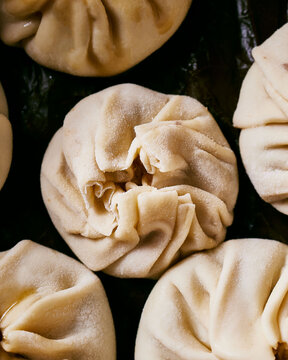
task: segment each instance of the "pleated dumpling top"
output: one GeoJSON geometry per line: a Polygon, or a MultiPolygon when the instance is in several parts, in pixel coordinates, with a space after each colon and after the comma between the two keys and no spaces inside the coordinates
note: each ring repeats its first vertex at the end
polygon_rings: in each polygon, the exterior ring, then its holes
{"type": "Polygon", "coordinates": [[[227,226],[231,224],[238,190],[238,176],[235,156],[213,118],[206,108],[193,98],[186,96],[165,95],[133,84],[121,84],[104,90],[80,101],[66,116],[63,127],[56,133],[49,145],[42,164],[41,183],[43,198],[53,222],[64,239],[79,258],[92,270],[103,270],[110,274],[121,277],[157,277],[174,262],[194,251],[214,247],[224,239],[227,226]]]}
{"type": "Polygon", "coordinates": [[[77,261],[56,251],[27,240],[23,240],[10,250],[0,253],[0,358],[7,360],[13,359],[50,360],[68,359],[91,360],[115,360],[116,356],[114,327],[110,309],[104,289],[98,277],[77,261]]]}
{"type": "Polygon", "coordinates": [[[186,15],[191,4],[192,0],[137,0],[26,0],[0,0],[0,36],[6,44],[23,46],[28,54],[37,62],[53,69],[81,76],[109,76],[125,71],[144,59],[164,44],[174,33],[178,28],[186,15]]]}
{"type": "Polygon", "coordinates": [[[144,308],[140,322],[136,342],[135,360],[201,360],[252,360],[282,360],[287,359],[288,325],[287,321],[288,301],[288,245],[271,240],[255,239],[238,239],[224,242],[214,249],[192,255],[166,272],[157,283],[149,296],[144,308]]]}

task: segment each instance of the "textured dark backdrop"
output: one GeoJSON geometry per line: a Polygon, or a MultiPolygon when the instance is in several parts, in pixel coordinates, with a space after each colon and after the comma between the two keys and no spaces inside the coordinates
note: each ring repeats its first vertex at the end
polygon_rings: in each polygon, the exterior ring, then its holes
{"type": "MultiPolygon", "coordinates": [[[[239,131],[232,127],[232,117],[237,101],[242,80],[252,62],[251,49],[271,35],[274,31],[287,21],[287,1],[279,0],[194,0],[186,19],[175,35],[160,49],[144,61],[127,72],[117,76],[108,78],[80,78],[59,73],[42,67],[32,61],[22,49],[10,48],[0,44],[0,77],[7,96],[14,135],[14,147],[12,167],[5,185],[0,193],[0,250],[6,250],[24,238],[33,240],[61,251],[73,257],[71,252],[52,225],[41,198],[39,176],[41,163],[44,152],[51,137],[62,124],[65,114],[83,97],[112,85],[127,82],[139,84],[160,92],[193,96],[207,106],[217,121],[238,158],[240,190],[236,206],[234,223],[228,230],[227,239],[247,237],[273,238],[288,243],[288,226],[287,217],[278,212],[259,198],[246,175],[239,156],[238,143],[239,131]]],[[[118,360],[132,360],[137,327],[143,305],[155,282],[151,280],[118,279],[99,273],[107,293],[112,310],[116,329],[118,353],[118,360]]]]}

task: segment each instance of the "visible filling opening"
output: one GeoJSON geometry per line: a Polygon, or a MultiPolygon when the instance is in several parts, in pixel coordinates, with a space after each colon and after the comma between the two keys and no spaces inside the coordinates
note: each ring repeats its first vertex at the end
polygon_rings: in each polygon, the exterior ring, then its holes
{"type": "Polygon", "coordinates": [[[132,181],[133,182],[137,185],[140,186],[144,183],[143,182],[150,184],[151,184],[152,179],[152,175],[148,173],[147,172],[139,157],[137,157],[133,162],[132,167],[134,174],[132,181]]]}
{"type": "MultiPolygon", "coordinates": [[[[138,186],[142,186],[143,184],[147,185],[151,185],[152,181],[153,175],[148,173],[147,172],[139,157],[137,157],[133,162],[129,172],[131,171],[130,176],[128,176],[129,180],[125,178],[125,182],[119,181],[116,180],[117,185],[121,187],[124,191],[127,191],[126,184],[128,182],[136,184],[138,186]]],[[[112,175],[113,177],[113,172],[112,175]]]]}
{"type": "Polygon", "coordinates": [[[278,343],[278,345],[277,349],[274,349],[275,360],[288,360],[288,347],[286,343],[278,343]]]}

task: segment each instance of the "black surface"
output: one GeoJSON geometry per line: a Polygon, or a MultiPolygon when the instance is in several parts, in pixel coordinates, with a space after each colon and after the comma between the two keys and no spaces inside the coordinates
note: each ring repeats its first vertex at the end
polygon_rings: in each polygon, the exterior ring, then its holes
{"type": "MultiPolygon", "coordinates": [[[[227,238],[259,237],[275,239],[288,244],[288,227],[287,216],[280,213],[260,199],[250,183],[241,163],[238,146],[239,131],[232,127],[232,116],[235,109],[242,80],[252,62],[251,49],[271,35],[274,31],[287,21],[287,1],[279,0],[194,0],[186,19],[175,35],[160,49],[144,61],[127,72],[117,76],[108,78],[81,78],[60,73],[41,67],[30,59],[22,49],[12,48],[0,44],[1,63],[0,77],[7,96],[14,136],[14,147],[12,167],[6,183],[0,193],[0,250],[8,249],[21,240],[27,238],[56,249],[74,257],[68,247],[55,230],[47,213],[41,198],[39,176],[42,157],[51,137],[62,124],[65,114],[83,97],[112,85],[127,82],[139,84],[160,92],[189,95],[196,98],[209,108],[228,140],[238,159],[240,188],[233,225],[228,229],[227,238]]],[[[133,359],[134,345],[137,327],[141,312],[146,299],[155,282],[151,280],[118,279],[99,273],[107,293],[114,317],[117,339],[118,360],[126,360],[133,359]]]]}

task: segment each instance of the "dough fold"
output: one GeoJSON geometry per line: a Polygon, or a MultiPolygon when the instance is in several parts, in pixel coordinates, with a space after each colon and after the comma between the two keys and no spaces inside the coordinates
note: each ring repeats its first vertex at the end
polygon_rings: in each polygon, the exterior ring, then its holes
{"type": "Polygon", "coordinates": [[[288,173],[288,164],[287,160],[288,154],[288,89],[286,85],[288,80],[288,53],[287,49],[288,39],[288,23],[276,32],[261,45],[253,49],[253,56],[255,61],[246,76],[243,82],[238,103],[233,120],[235,126],[241,129],[239,142],[241,155],[247,173],[256,190],[262,199],[269,203],[282,213],[288,214],[288,187],[287,183],[288,173]]]}
{"type": "Polygon", "coordinates": [[[135,360],[168,360],[240,360],[257,359],[266,360],[285,359],[287,352],[288,331],[287,324],[288,294],[288,246],[272,240],[256,239],[239,239],[228,241],[211,250],[192,255],[166,272],[155,285],[144,307],[139,326],[136,341],[135,360]]]}
{"type": "Polygon", "coordinates": [[[0,253],[0,299],[0,331],[1,335],[0,348],[0,358],[6,360],[23,358],[34,360],[88,359],[116,360],[114,327],[109,305],[105,292],[99,279],[83,265],[67,256],[28,240],[23,240],[10,250],[0,253]]]}
{"type": "Polygon", "coordinates": [[[178,28],[186,15],[191,4],[192,0],[181,0],[181,6],[173,0],[122,0],[118,1],[110,0],[25,0],[2,0],[0,4],[0,36],[6,44],[23,46],[28,54],[36,61],[43,65],[54,69],[81,76],[110,76],[124,71],[135,65],[163,45],[174,33],[178,28]]]}
{"type": "Polygon", "coordinates": [[[197,100],[184,96],[165,95],[133,84],[122,84],[107,89],[83,99],[67,115],[63,125],[51,140],[43,160],[41,174],[41,185],[43,198],[52,220],[59,232],[78,257],[92,270],[103,270],[112,275],[123,277],[158,277],[170,264],[194,251],[214,247],[225,238],[226,228],[231,224],[238,190],[238,177],[235,157],[211,114],[197,100]]]}

